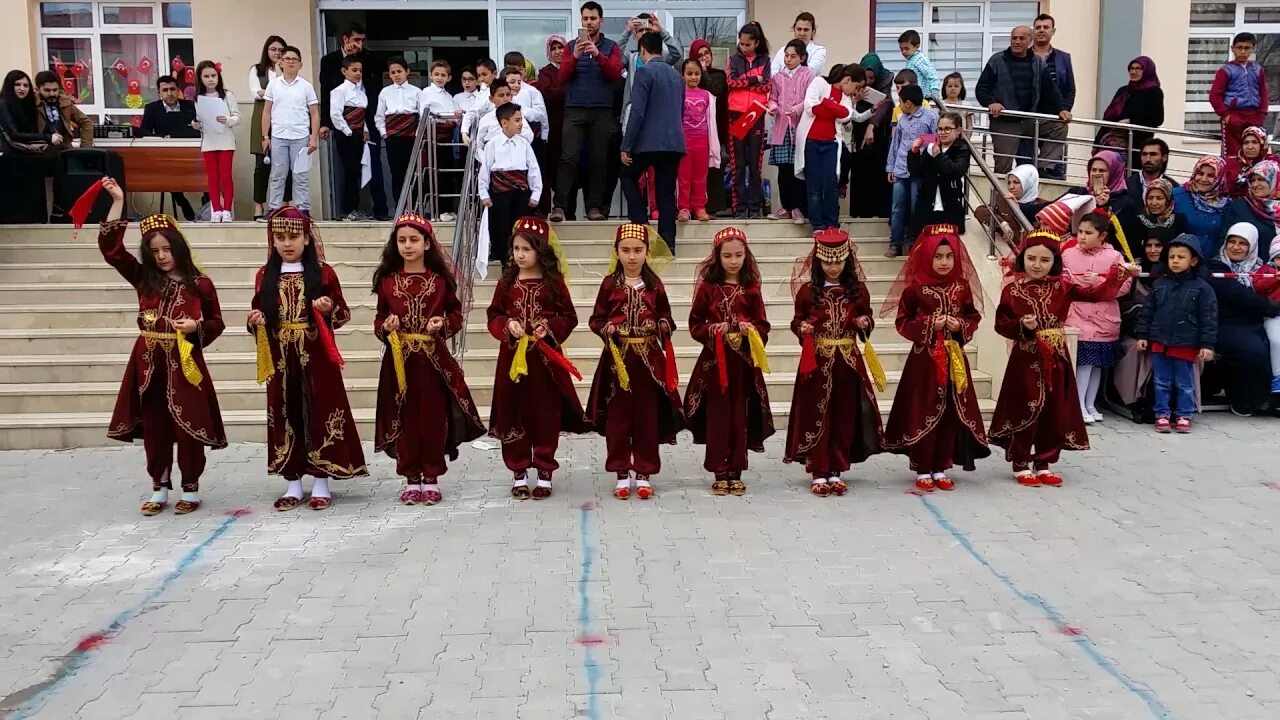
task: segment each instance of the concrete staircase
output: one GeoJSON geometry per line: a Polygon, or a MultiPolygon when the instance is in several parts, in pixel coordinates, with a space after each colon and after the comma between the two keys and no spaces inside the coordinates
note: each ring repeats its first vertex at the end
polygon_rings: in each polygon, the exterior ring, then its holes
{"type": "MultiPolygon", "coordinates": [[[[129,352],[136,336],[136,293],[103,261],[96,246],[96,229],[87,227],[75,241],[67,226],[12,226],[0,228],[0,449],[58,448],[109,445],[105,432],[129,352]]],[[[243,330],[256,268],[265,260],[265,225],[239,223],[216,225],[188,224],[185,231],[203,266],[216,283],[228,331],[205,352],[231,442],[264,440],[264,390],[254,382],[255,358],[252,340],[243,330]]],[[[374,300],[368,286],[389,229],[385,224],[328,223],[322,229],[328,262],[337,270],[354,319],[336,335],[347,364],[344,380],[364,439],[371,439],[381,347],[372,333],[374,300]]],[[[788,282],[795,258],[809,251],[808,227],[768,220],[744,223],[763,273],[768,315],[775,328],[768,350],[773,373],[767,378],[776,421],[785,424],[800,348],[788,327],[793,309],[788,282]]],[[[563,223],[556,228],[571,264],[571,287],[581,322],[565,349],[585,376],[578,389],[584,401],[602,345],[586,328],[600,277],[608,266],[614,223],[563,223]]],[[[701,349],[686,332],[696,266],[707,255],[710,239],[725,223],[691,223],[682,227],[677,259],[662,273],[679,328],[675,342],[683,387],[701,349]]],[[[487,420],[497,357],[497,346],[484,327],[484,310],[493,294],[495,265],[488,280],[476,283],[474,308],[470,316],[464,370],[483,419],[487,420]]],[[[899,270],[900,260],[883,258],[888,228],[883,222],[855,221],[846,224],[857,244],[876,310],[899,270]]],[[[910,347],[893,329],[889,320],[872,336],[891,385],[880,397],[882,409],[887,412],[910,347]]],[[[984,412],[992,409],[992,378],[975,367],[974,380],[984,412]]],[[[141,239],[134,224],[125,243],[135,253],[141,239]]],[[[452,227],[441,226],[441,241],[449,245],[452,227]]]]}

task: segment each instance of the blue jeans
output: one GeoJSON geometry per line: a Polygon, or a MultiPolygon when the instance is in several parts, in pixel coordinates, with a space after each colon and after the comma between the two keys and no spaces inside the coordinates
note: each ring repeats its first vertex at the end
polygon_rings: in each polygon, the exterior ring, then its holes
{"type": "Polygon", "coordinates": [[[809,219],[814,231],[839,227],[839,202],[837,190],[837,172],[838,146],[835,141],[806,141],[804,154],[805,164],[805,181],[809,219]]]}
{"type": "Polygon", "coordinates": [[[915,178],[897,178],[892,189],[892,203],[890,227],[891,231],[890,245],[904,252],[909,247],[915,238],[906,239],[905,236],[913,208],[917,200],[920,184],[915,178]]]}
{"type": "Polygon", "coordinates": [[[1186,418],[1195,412],[1193,362],[1172,358],[1163,353],[1151,353],[1155,383],[1154,414],[1158,417],[1171,417],[1170,403],[1176,390],[1176,398],[1177,416],[1186,418]]]}
{"type": "MultiPolygon", "coordinates": [[[[305,151],[308,145],[308,138],[294,139],[273,138],[270,143],[271,163],[268,198],[268,209],[272,211],[280,208],[283,204],[286,180],[299,154],[305,151]]],[[[293,172],[293,203],[299,210],[310,211],[309,183],[309,169],[304,172],[293,172]]],[[[312,155],[308,162],[318,162],[317,156],[312,155]]]]}

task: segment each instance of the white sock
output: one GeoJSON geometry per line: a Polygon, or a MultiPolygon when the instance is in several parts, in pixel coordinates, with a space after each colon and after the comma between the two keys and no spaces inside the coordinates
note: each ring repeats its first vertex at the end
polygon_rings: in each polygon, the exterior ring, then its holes
{"type": "Polygon", "coordinates": [[[1040,470],[1036,471],[1036,475],[1042,476],[1051,474],[1051,472],[1048,468],[1044,470],[1040,470]]]}
{"type": "Polygon", "coordinates": [[[1028,476],[1032,476],[1032,471],[1028,469],[1020,470],[1015,471],[1015,475],[1019,477],[1028,476]]]}
{"type": "Polygon", "coordinates": [[[936,472],[931,474],[931,478],[935,480],[945,478],[945,473],[941,472],[936,472]]]}
{"type": "Polygon", "coordinates": [[[636,481],[637,487],[652,487],[650,480],[646,478],[640,478],[638,477],[636,481]]]}
{"type": "Polygon", "coordinates": [[[630,489],[631,484],[631,480],[629,477],[624,479],[622,478],[618,479],[616,486],[617,489],[630,489]]]}
{"type": "Polygon", "coordinates": [[[513,484],[514,487],[527,487],[527,475],[522,475],[514,479],[513,484]]]}
{"type": "Polygon", "coordinates": [[[184,502],[193,503],[198,503],[200,502],[198,493],[194,492],[183,492],[180,499],[184,502]]]}
{"type": "Polygon", "coordinates": [[[422,486],[422,490],[424,493],[429,492],[433,492],[441,495],[439,485],[435,482],[430,483],[424,483],[422,486]]]}
{"type": "Polygon", "coordinates": [[[328,478],[315,478],[311,495],[312,497],[331,498],[331,494],[328,484],[328,478]]]}
{"type": "Polygon", "coordinates": [[[302,480],[298,480],[291,480],[287,481],[287,489],[284,496],[302,500],[303,494],[302,480]]]}
{"type": "Polygon", "coordinates": [[[169,492],[168,488],[163,487],[158,490],[154,491],[153,494],[148,502],[164,504],[168,503],[168,496],[169,492]]]}
{"type": "Polygon", "coordinates": [[[1088,365],[1078,365],[1076,371],[1076,377],[1080,406],[1083,414],[1088,414],[1087,393],[1091,378],[1095,368],[1088,365]]]}
{"type": "Polygon", "coordinates": [[[407,484],[406,491],[422,491],[422,484],[407,484]]]}
{"type": "Polygon", "coordinates": [[[539,477],[537,481],[537,486],[544,488],[551,487],[552,483],[550,479],[546,479],[539,477]]]}
{"type": "Polygon", "coordinates": [[[1089,378],[1088,386],[1085,392],[1086,409],[1093,415],[1098,414],[1096,408],[1096,399],[1099,392],[1103,373],[1103,369],[1099,367],[1095,367],[1089,378]]]}

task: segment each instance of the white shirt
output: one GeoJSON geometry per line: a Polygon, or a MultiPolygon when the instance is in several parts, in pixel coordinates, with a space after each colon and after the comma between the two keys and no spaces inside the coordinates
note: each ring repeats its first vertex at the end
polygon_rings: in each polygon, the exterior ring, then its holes
{"type": "Polygon", "coordinates": [[[489,187],[491,174],[495,171],[523,170],[527,172],[531,197],[536,200],[542,196],[542,181],[540,169],[530,142],[523,134],[509,138],[503,134],[485,146],[480,170],[479,185],[479,195],[482,200],[490,199],[489,187]]]}
{"type": "Polygon", "coordinates": [[[392,114],[421,114],[422,108],[422,94],[420,89],[410,83],[406,82],[398,85],[394,84],[383,89],[380,95],[374,122],[381,136],[386,136],[386,116],[392,114]]]}
{"type": "Polygon", "coordinates": [[[297,140],[306,138],[311,134],[309,107],[318,105],[319,101],[312,85],[299,75],[291,83],[281,76],[272,80],[267,87],[264,99],[272,103],[271,114],[271,137],[287,140],[297,140]]]}
{"type": "MultiPolygon", "coordinates": [[[[504,135],[499,122],[490,102],[491,111],[481,117],[478,127],[472,140],[474,152],[478,158],[484,152],[489,141],[504,135]]],[[[523,122],[520,137],[524,138],[531,144],[535,138],[529,123],[523,122]]]]}
{"type": "Polygon", "coordinates": [[[541,127],[540,137],[545,142],[549,136],[549,127],[548,114],[544,98],[539,89],[527,82],[522,81],[520,91],[513,98],[513,102],[521,107],[523,119],[526,124],[537,122],[541,127]]]}
{"type": "Polygon", "coordinates": [[[455,119],[455,114],[457,107],[451,95],[445,89],[429,83],[421,92],[420,102],[422,106],[422,111],[424,115],[428,112],[441,118],[455,119]]]}
{"type": "Polygon", "coordinates": [[[480,84],[474,94],[471,106],[465,110],[462,126],[465,135],[470,128],[476,128],[480,117],[494,109],[490,99],[492,94],[488,85],[480,84]]]}
{"type": "MultiPolygon", "coordinates": [[[[203,125],[201,129],[201,152],[235,150],[236,142],[234,129],[240,119],[237,100],[232,91],[228,90],[225,93],[225,101],[228,111],[226,124],[216,123],[209,125],[203,125]]],[[[207,97],[218,98],[216,93],[206,93],[207,97]]]]}
{"type": "MultiPolygon", "coordinates": [[[[255,101],[260,100],[265,92],[265,88],[259,80],[256,65],[249,68],[249,79],[248,84],[250,97],[255,101]]],[[[266,76],[268,86],[271,81],[280,76],[273,68],[268,68],[266,76]]]]}
{"type": "MultiPolygon", "coordinates": [[[[807,44],[807,52],[808,56],[807,65],[812,71],[815,77],[821,76],[826,60],[826,48],[812,41],[807,44]]],[[[785,42],[782,47],[778,49],[772,61],[771,72],[777,75],[785,66],[785,42]]]]}
{"type": "MultiPolygon", "coordinates": [[[[354,84],[349,81],[345,81],[330,93],[330,120],[334,128],[348,136],[353,136],[355,128],[351,128],[346,121],[343,114],[346,107],[352,107],[367,108],[368,100],[366,92],[362,86],[354,84]]],[[[358,128],[363,136],[364,128],[358,128]]]]}
{"type": "Polygon", "coordinates": [[[471,92],[462,92],[454,95],[453,100],[456,108],[463,110],[465,113],[474,109],[476,105],[479,94],[479,89],[471,92]]]}

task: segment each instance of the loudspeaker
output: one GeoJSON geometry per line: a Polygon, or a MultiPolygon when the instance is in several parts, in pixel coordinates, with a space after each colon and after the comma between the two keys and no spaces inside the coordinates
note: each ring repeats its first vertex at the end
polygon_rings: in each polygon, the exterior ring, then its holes
{"type": "MultiPolygon", "coordinates": [[[[59,154],[54,181],[54,202],[51,222],[70,223],[71,219],[67,213],[81,195],[95,183],[108,176],[113,177],[127,194],[127,187],[123,160],[119,154],[107,149],[82,148],[65,150],[59,154]]],[[[110,196],[104,192],[99,195],[85,224],[97,224],[105,219],[112,202],[110,196]]]]}

